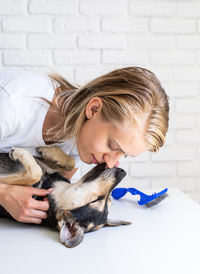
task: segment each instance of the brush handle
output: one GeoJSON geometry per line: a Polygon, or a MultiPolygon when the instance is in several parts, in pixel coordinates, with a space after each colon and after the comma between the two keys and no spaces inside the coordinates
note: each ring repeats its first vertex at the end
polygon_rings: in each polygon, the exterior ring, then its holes
{"type": "Polygon", "coordinates": [[[117,188],[112,191],[111,196],[116,199],[120,199],[122,197],[126,194],[128,190],[125,188],[117,188]]]}
{"type": "Polygon", "coordinates": [[[121,198],[128,192],[129,192],[133,195],[139,195],[144,197],[145,196],[149,196],[140,191],[134,188],[117,188],[113,190],[111,196],[116,199],[120,199],[121,198]]]}

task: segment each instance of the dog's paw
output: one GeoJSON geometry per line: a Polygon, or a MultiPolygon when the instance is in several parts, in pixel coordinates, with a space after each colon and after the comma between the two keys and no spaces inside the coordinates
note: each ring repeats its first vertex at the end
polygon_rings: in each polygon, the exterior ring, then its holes
{"type": "Polygon", "coordinates": [[[38,147],[37,149],[38,151],[42,157],[42,158],[50,161],[59,167],[68,170],[73,170],[75,166],[75,161],[72,157],[68,155],[58,147],[54,146],[48,147],[48,146],[46,147],[38,147]]]}
{"type": "Polygon", "coordinates": [[[22,157],[24,150],[20,148],[12,147],[9,153],[9,157],[13,160],[15,160],[15,161],[20,159],[22,157]]]}

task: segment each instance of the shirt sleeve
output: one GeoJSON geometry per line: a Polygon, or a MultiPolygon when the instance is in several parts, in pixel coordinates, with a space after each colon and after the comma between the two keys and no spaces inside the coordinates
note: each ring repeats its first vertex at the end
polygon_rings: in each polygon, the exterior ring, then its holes
{"type": "Polygon", "coordinates": [[[8,94],[0,88],[0,141],[14,134],[14,133],[16,129],[16,113],[14,104],[11,101],[8,94]]]}
{"type": "Polygon", "coordinates": [[[79,168],[81,165],[82,161],[80,159],[79,155],[71,155],[72,159],[73,157],[75,161],[75,168],[79,168]]]}

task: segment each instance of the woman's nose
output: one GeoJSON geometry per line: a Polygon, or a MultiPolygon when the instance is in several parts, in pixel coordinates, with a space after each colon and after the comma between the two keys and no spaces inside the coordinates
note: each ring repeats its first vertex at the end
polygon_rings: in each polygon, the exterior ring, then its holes
{"type": "Polygon", "coordinates": [[[123,153],[119,152],[115,153],[105,154],[104,157],[104,161],[106,164],[106,168],[110,168],[117,167],[119,166],[119,162],[118,160],[122,157],[123,153]]]}

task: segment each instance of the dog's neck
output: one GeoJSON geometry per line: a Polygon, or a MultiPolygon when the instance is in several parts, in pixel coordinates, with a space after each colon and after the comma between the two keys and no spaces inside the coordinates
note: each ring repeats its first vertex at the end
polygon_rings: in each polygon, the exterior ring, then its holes
{"type": "MultiPolygon", "coordinates": [[[[62,193],[69,184],[70,186],[70,181],[66,178],[64,177],[60,174],[56,172],[56,173],[51,174],[45,173],[39,182],[37,184],[33,185],[38,188],[48,189],[54,187],[54,191],[58,193],[55,195],[59,195],[59,193],[62,193]],[[57,184],[55,183],[58,182],[57,184]]],[[[55,229],[57,228],[57,223],[56,214],[57,206],[58,206],[54,196],[50,194],[51,195],[48,195],[49,206],[49,210],[47,212],[47,219],[42,220],[42,224],[55,229]]]]}

